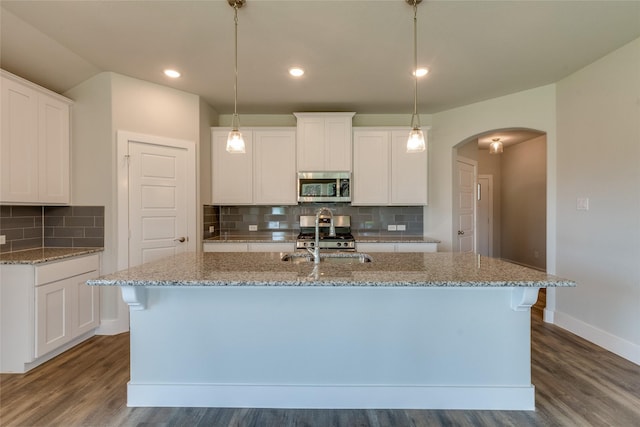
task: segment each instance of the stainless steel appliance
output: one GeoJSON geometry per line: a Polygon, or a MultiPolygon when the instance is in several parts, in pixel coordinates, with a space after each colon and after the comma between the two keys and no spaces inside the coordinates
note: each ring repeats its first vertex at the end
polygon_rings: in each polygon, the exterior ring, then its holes
{"type": "MultiPolygon", "coordinates": [[[[355,239],[351,233],[350,220],[350,216],[347,215],[343,216],[334,216],[333,220],[335,231],[335,236],[330,236],[330,229],[331,217],[322,215],[319,219],[319,247],[323,249],[333,249],[340,250],[355,251],[355,239]]],[[[297,237],[296,246],[297,249],[313,248],[315,245],[315,215],[300,215],[300,232],[297,237]]]]}
{"type": "Polygon", "coordinates": [[[350,172],[298,172],[298,178],[297,189],[299,202],[351,202],[350,185],[351,176],[350,172]]]}

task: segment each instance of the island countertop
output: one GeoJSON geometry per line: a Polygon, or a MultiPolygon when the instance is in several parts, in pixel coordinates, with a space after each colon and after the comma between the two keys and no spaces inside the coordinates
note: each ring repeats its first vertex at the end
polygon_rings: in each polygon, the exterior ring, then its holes
{"type": "Polygon", "coordinates": [[[575,282],[505,261],[472,254],[442,252],[438,253],[374,253],[372,262],[363,263],[353,262],[331,262],[323,261],[317,266],[312,262],[281,261],[281,253],[185,253],[145,264],[88,281],[88,285],[107,286],[149,286],[153,287],[168,286],[262,286],[301,287],[305,286],[386,287],[574,287],[575,282]]]}

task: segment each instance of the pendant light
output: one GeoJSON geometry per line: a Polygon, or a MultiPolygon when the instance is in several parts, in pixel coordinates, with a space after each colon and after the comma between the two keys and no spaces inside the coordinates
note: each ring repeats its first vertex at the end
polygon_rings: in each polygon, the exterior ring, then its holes
{"type": "Polygon", "coordinates": [[[499,154],[503,153],[503,144],[500,140],[500,138],[493,138],[491,143],[490,144],[489,149],[489,153],[492,154],[499,154]]]}
{"type": "Polygon", "coordinates": [[[411,119],[411,129],[407,143],[407,153],[413,153],[425,151],[426,147],[425,137],[421,129],[419,116],[417,113],[417,100],[418,78],[417,67],[418,69],[417,58],[417,5],[423,0],[406,0],[408,4],[412,5],[414,10],[414,16],[413,20],[414,24],[414,66],[413,70],[414,78],[414,107],[411,119]]]}
{"type": "Polygon", "coordinates": [[[245,147],[245,143],[242,134],[239,130],[239,117],[237,113],[237,91],[238,69],[238,38],[237,34],[238,30],[238,9],[242,7],[246,0],[228,0],[229,5],[234,8],[234,24],[235,34],[234,42],[235,40],[234,48],[235,54],[234,61],[234,112],[231,124],[232,129],[229,133],[226,146],[226,151],[230,153],[236,153],[243,154],[246,152],[245,147]]]}

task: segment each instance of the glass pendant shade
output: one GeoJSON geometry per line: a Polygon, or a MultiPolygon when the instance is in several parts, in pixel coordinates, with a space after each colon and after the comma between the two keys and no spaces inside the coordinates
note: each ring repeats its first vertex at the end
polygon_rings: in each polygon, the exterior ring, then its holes
{"type": "Polygon", "coordinates": [[[226,147],[226,151],[230,153],[240,154],[244,154],[246,151],[245,147],[245,143],[241,132],[236,128],[234,128],[229,132],[226,147]]]}
{"type": "Polygon", "coordinates": [[[425,139],[422,130],[418,127],[414,127],[410,132],[409,137],[407,143],[407,152],[412,153],[425,151],[426,147],[425,139]]]}
{"type": "Polygon", "coordinates": [[[503,145],[501,141],[497,140],[493,140],[490,144],[489,149],[489,153],[492,154],[499,154],[503,153],[503,145]]]}

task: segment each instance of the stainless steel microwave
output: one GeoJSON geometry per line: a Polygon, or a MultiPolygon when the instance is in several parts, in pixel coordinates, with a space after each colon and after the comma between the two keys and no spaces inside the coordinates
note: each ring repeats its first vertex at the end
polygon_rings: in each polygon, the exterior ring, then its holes
{"type": "Polygon", "coordinates": [[[297,188],[298,195],[297,202],[351,202],[350,184],[351,176],[350,172],[299,172],[297,188]]]}

